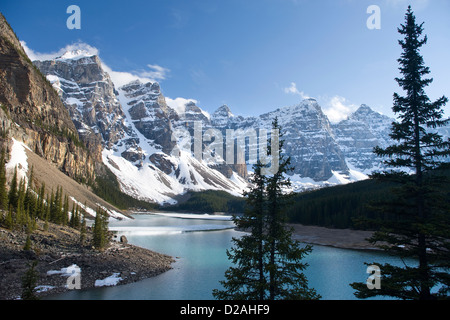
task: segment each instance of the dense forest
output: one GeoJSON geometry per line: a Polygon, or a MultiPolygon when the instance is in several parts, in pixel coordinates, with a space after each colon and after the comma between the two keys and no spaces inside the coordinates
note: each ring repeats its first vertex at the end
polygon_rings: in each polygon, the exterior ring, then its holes
{"type": "MultiPolygon", "coordinates": [[[[345,185],[335,186],[322,189],[293,194],[291,198],[291,202],[286,211],[289,222],[310,225],[322,226],[334,228],[367,228],[367,226],[363,226],[356,223],[355,219],[362,218],[382,218],[379,214],[370,209],[370,204],[378,201],[387,199],[390,195],[390,187],[386,184],[382,184],[372,180],[366,180],[345,185]]],[[[198,213],[206,213],[223,212],[235,214],[243,213],[246,207],[245,198],[237,197],[222,191],[209,190],[200,192],[189,192],[187,200],[176,205],[161,207],[158,209],[166,211],[178,211],[198,213]]]]}
{"type": "MultiPolygon", "coordinates": [[[[311,225],[342,229],[372,229],[372,225],[366,222],[361,224],[360,219],[383,219],[390,218],[387,213],[381,213],[371,207],[382,201],[386,201],[392,198],[392,190],[394,184],[369,179],[367,180],[300,193],[293,194],[290,205],[286,208],[289,222],[307,225],[311,225]]],[[[244,198],[234,196],[222,191],[209,190],[200,192],[189,192],[187,200],[176,205],[158,208],[165,211],[177,211],[199,213],[206,213],[223,212],[235,214],[243,213],[246,205],[244,198]]],[[[446,175],[450,176],[450,169],[446,168],[446,175]]],[[[448,186],[448,192],[450,200],[450,186],[448,186]]]]}
{"type": "Polygon", "coordinates": [[[335,186],[308,192],[300,193],[293,196],[292,203],[287,212],[290,222],[308,225],[312,225],[344,229],[342,228],[362,229],[370,227],[366,225],[362,226],[357,223],[358,219],[364,218],[375,219],[384,217],[370,207],[372,204],[390,198],[392,185],[384,184],[369,179],[345,185],[335,186]]]}
{"type": "Polygon", "coordinates": [[[163,206],[158,209],[165,211],[182,211],[196,213],[207,213],[222,212],[236,214],[242,213],[244,211],[245,203],[245,198],[234,196],[224,191],[206,190],[208,191],[196,192],[189,192],[186,196],[187,200],[172,206],[163,206]]]}

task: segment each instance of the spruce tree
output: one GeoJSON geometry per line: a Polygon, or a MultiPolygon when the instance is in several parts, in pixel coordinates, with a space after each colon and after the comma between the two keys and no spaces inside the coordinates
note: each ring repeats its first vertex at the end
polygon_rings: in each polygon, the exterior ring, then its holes
{"type": "Polygon", "coordinates": [[[38,300],[38,297],[36,295],[36,285],[39,277],[38,273],[35,269],[37,265],[38,261],[34,259],[34,261],[30,263],[29,268],[24,275],[22,279],[22,293],[21,298],[24,300],[38,300]]]}
{"type": "Polygon", "coordinates": [[[234,216],[234,221],[237,227],[249,232],[240,238],[233,238],[234,247],[226,252],[234,265],[227,270],[225,274],[226,280],[220,282],[224,288],[223,290],[213,290],[214,298],[228,300],[256,300],[317,299],[321,297],[312,289],[308,288],[307,279],[302,272],[308,265],[301,260],[312,250],[310,246],[303,247],[299,242],[292,239],[292,230],[287,228],[284,212],[287,198],[285,187],[289,187],[290,181],[283,175],[289,170],[290,159],[284,157],[281,153],[284,142],[279,135],[273,135],[275,131],[281,131],[276,118],[273,123],[273,128],[271,143],[277,143],[277,154],[269,154],[278,163],[278,170],[267,176],[263,175],[264,166],[260,161],[255,164],[251,190],[245,193],[247,208],[243,216],[234,216]]]}
{"type": "Polygon", "coordinates": [[[45,183],[42,183],[42,184],[39,190],[38,198],[36,202],[36,216],[40,219],[45,220],[45,204],[44,200],[45,194],[45,183]]]}
{"type": "Polygon", "coordinates": [[[6,228],[13,230],[15,227],[15,215],[12,206],[9,206],[9,207],[4,223],[6,228]]]}
{"type": "Polygon", "coordinates": [[[46,198],[46,202],[44,205],[44,230],[47,231],[49,226],[49,222],[51,215],[51,204],[49,194],[47,194],[46,198]]]}
{"type": "Polygon", "coordinates": [[[287,217],[285,213],[290,201],[291,194],[288,191],[291,186],[290,178],[285,177],[287,173],[292,170],[290,157],[286,157],[282,152],[284,145],[283,132],[278,122],[278,118],[275,118],[272,124],[272,132],[279,132],[276,136],[270,139],[270,144],[276,143],[276,154],[271,154],[272,146],[269,147],[269,155],[274,158],[278,165],[277,171],[267,178],[267,183],[266,187],[267,195],[267,225],[268,229],[267,250],[269,254],[268,262],[266,267],[269,274],[269,300],[306,300],[319,299],[320,297],[314,289],[309,288],[307,279],[303,272],[309,265],[301,260],[312,251],[312,247],[308,245],[304,246],[298,241],[292,239],[293,232],[292,228],[286,227],[287,217]]]}
{"type": "Polygon", "coordinates": [[[265,268],[267,257],[265,250],[265,200],[266,196],[265,185],[266,179],[262,172],[263,165],[259,162],[253,166],[254,172],[250,181],[253,186],[249,191],[244,193],[247,200],[247,206],[243,216],[233,215],[233,221],[237,228],[250,232],[238,238],[232,238],[234,245],[230,250],[227,250],[227,256],[235,266],[228,269],[225,274],[226,281],[220,282],[225,289],[212,291],[215,298],[222,300],[266,300],[268,297],[267,276],[265,268]]]}
{"type": "Polygon", "coordinates": [[[10,185],[10,189],[8,195],[8,199],[9,205],[13,207],[13,209],[16,209],[17,207],[18,193],[17,189],[18,185],[17,176],[17,166],[14,170],[14,172],[10,185]]]}
{"type": "Polygon", "coordinates": [[[388,252],[401,258],[404,265],[399,267],[387,264],[368,263],[380,266],[381,272],[381,289],[371,290],[365,284],[359,283],[350,284],[356,291],[355,295],[360,298],[364,298],[381,295],[405,299],[425,300],[449,297],[450,281],[449,271],[450,265],[450,213],[448,197],[442,186],[450,182],[443,174],[443,162],[450,154],[450,140],[445,141],[434,129],[448,124],[449,120],[443,120],[443,107],[449,100],[444,96],[431,103],[424,89],[433,81],[424,77],[430,73],[420,53],[420,49],[427,41],[427,36],[422,37],[423,23],[418,25],[410,6],[406,12],[405,22],[398,30],[405,39],[398,41],[404,51],[398,60],[403,77],[395,79],[405,92],[405,96],[395,93],[393,111],[398,115],[398,121],[393,123],[391,137],[396,143],[384,149],[377,147],[374,152],[381,157],[387,158],[385,164],[393,170],[374,174],[373,177],[381,181],[387,181],[396,185],[392,192],[394,199],[379,204],[379,209],[394,218],[376,222],[379,228],[370,240],[388,252]],[[417,265],[405,262],[409,259],[417,261],[417,265]],[[434,288],[439,287],[439,292],[434,288]]]}
{"type": "Polygon", "coordinates": [[[108,219],[109,217],[106,211],[99,207],[98,207],[96,211],[96,216],[94,221],[93,230],[93,244],[92,242],[93,247],[97,249],[97,250],[101,250],[105,249],[108,245],[109,241],[108,234],[108,219]]]}
{"type": "Polygon", "coordinates": [[[20,183],[19,184],[19,189],[17,195],[17,200],[16,217],[16,221],[19,227],[25,227],[27,224],[27,212],[25,208],[25,204],[26,184],[24,179],[21,179],[20,183]]]}
{"type": "Polygon", "coordinates": [[[80,245],[83,246],[84,246],[84,242],[85,244],[87,230],[86,223],[85,215],[83,215],[80,228],[80,245]]]}
{"type": "Polygon", "coordinates": [[[61,224],[66,225],[68,224],[69,214],[69,197],[66,195],[65,194],[64,200],[64,204],[62,213],[61,224]]]}

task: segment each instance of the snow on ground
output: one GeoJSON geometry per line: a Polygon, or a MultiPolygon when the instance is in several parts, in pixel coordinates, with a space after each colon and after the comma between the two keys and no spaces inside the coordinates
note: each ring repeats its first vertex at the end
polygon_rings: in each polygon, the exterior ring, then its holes
{"type": "Polygon", "coordinates": [[[58,274],[62,276],[66,276],[68,277],[76,274],[80,274],[82,269],[75,264],[74,264],[70,266],[65,268],[61,268],[60,270],[51,270],[47,271],[47,275],[53,275],[58,274]]]}
{"type": "Polygon", "coordinates": [[[183,193],[184,189],[178,182],[171,177],[166,175],[158,169],[149,167],[148,165],[145,165],[141,168],[139,168],[119,155],[115,155],[113,151],[105,149],[102,154],[103,158],[103,161],[116,176],[120,182],[122,191],[139,199],[148,199],[148,200],[160,203],[168,203],[173,204],[177,202],[172,199],[171,195],[183,193]]]}
{"type": "Polygon", "coordinates": [[[98,203],[97,204],[99,207],[107,212],[109,216],[109,219],[122,220],[130,219],[130,218],[114,210],[110,209],[107,208],[103,206],[98,203]]]}
{"type": "Polygon", "coordinates": [[[168,213],[151,213],[154,215],[177,218],[185,219],[189,219],[210,220],[217,220],[230,221],[232,218],[232,216],[226,215],[218,215],[202,214],[198,214],[168,213]]]}
{"type": "Polygon", "coordinates": [[[242,192],[247,186],[247,182],[243,179],[234,174],[231,180],[225,177],[222,173],[210,168],[184,151],[180,151],[179,157],[165,155],[165,158],[173,164],[176,169],[169,176],[150,163],[146,163],[140,168],[139,168],[113,151],[105,149],[102,154],[104,163],[117,177],[121,185],[122,191],[139,199],[156,202],[162,204],[175,204],[174,196],[182,194],[189,190],[195,191],[212,190],[224,190],[236,196],[242,196],[242,192]]]}
{"type": "Polygon", "coordinates": [[[11,177],[14,173],[14,169],[17,168],[17,178],[19,182],[23,178],[27,184],[28,161],[27,163],[28,158],[26,154],[26,149],[30,150],[25,144],[20,142],[13,138],[12,139],[13,143],[12,145],[11,156],[9,161],[6,165],[6,171],[11,177]]]}
{"type": "Polygon", "coordinates": [[[332,177],[325,181],[316,181],[310,178],[306,177],[302,177],[297,174],[290,176],[292,186],[290,191],[299,192],[307,190],[317,189],[329,186],[340,185],[365,180],[369,178],[368,175],[349,165],[349,173],[347,174],[335,171],[332,171],[332,177]]]}
{"type": "MultiPolygon", "coordinates": [[[[107,208],[98,203],[97,202],[97,206],[104,210],[108,213],[109,217],[109,220],[113,219],[118,220],[123,220],[130,219],[130,218],[114,210],[110,209],[107,208]]],[[[82,209],[84,210],[90,215],[94,217],[96,216],[96,210],[93,209],[85,205],[78,201],[73,197],[71,195],[70,199],[82,209]]]]}
{"type": "Polygon", "coordinates": [[[70,199],[75,203],[82,209],[88,213],[90,215],[94,217],[96,216],[96,211],[91,208],[86,206],[80,202],[75,199],[74,197],[70,196],[70,199]]]}
{"type": "Polygon", "coordinates": [[[120,273],[115,273],[110,276],[102,280],[96,280],[95,283],[95,287],[111,286],[115,286],[116,285],[122,280],[124,280],[120,277],[120,273]]]}
{"type": "MultiPolygon", "coordinates": [[[[81,268],[79,267],[75,264],[65,268],[61,268],[60,270],[51,270],[47,271],[47,275],[51,276],[52,275],[59,275],[65,277],[70,277],[76,275],[80,275],[81,273],[81,268]]],[[[118,284],[121,280],[124,280],[120,277],[120,273],[114,273],[114,274],[104,279],[95,281],[95,287],[110,286],[114,286],[118,284]]],[[[48,286],[40,286],[38,289],[41,291],[45,291],[50,289],[54,287],[48,286]]]]}
{"type": "Polygon", "coordinates": [[[213,231],[218,231],[230,229],[234,229],[234,225],[216,224],[200,224],[196,225],[186,225],[172,226],[149,226],[145,227],[127,226],[110,226],[109,229],[111,231],[117,232],[121,234],[129,234],[133,236],[146,236],[169,235],[174,235],[184,233],[196,232],[213,231]]]}
{"type": "Polygon", "coordinates": [[[49,291],[54,289],[55,288],[54,286],[46,285],[39,285],[38,287],[37,285],[35,289],[37,293],[40,293],[49,291]]]}
{"type": "Polygon", "coordinates": [[[139,227],[131,226],[109,226],[110,231],[118,232],[122,234],[130,234],[134,236],[145,236],[164,235],[168,235],[179,234],[184,233],[182,229],[176,227],[162,226],[139,227]]]}

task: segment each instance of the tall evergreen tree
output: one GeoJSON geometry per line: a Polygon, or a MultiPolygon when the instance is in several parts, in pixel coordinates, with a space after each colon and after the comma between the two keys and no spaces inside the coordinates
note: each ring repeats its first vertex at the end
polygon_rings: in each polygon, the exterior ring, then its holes
{"type": "Polygon", "coordinates": [[[19,187],[17,195],[17,200],[16,217],[16,221],[20,228],[21,227],[26,226],[27,222],[27,212],[25,208],[25,204],[26,184],[24,179],[21,179],[20,184],[19,182],[19,187]]]}
{"type": "Polygon", "coordinates": [[[44,222],[44,230],[46,231],[48,230],[51,213],[51,206],[50,197],[48,193],[46,197],[46,202],[44,208],[44,218],[43,216],[44,222]]]}
{"type": "Polygon", "coordinates": [[[106,248],[109,244],[108,231],[108,221],[109,217],[108,213],[104,210],[102,208],[98,207],[96,211],[96,216],[94,221],[93,230],[93,246],[98,250],[102,250],[106,248]]]}
{"type": "Polygon", "coordinates": [[[87,230],[86,223],[85,215],[83,213],[83,215],[80,228],[80,245],[83,246],[84,246],[85,243],[87,230]]]}
{"type": "Polygon", "coordinates": [[[62,214],[61,222],[63,225],[67,225],[68,224],[69,214],[69,198],[66,194],[64,197],[64,204],[62,214]]]}
{"type": "Polygon", "coordinates": [[[17,187],[18,189],[17,172],[17,166],[14,170],[14,172],[10,185],[10,189],[8,195],[8,199],[9,205],[13,207],[13,209],[17,209],[18,193],[17,187]]]}
{"type": "Polygon", "coordinates": [[[38,200],[37,198],[36,205],[36,216],[40,219],[45,220],[45,203],[44,199],[45,195],[45,183],[42,183],[41,187],[39,189],[38,200]]]}
{"type": "Polygon", "coordinates": [[[394,216],[394,219],[378,223],[379,229],[370,240],[374,243],[385,243],[379,246],[403,259],[410,258],[418,262],[417,266],[412,264],[398,267],[387,264],[382,265],[381,290],[370,290],[365,284],[355,283],[351,286],[357,290],[355,295],[360,298],[382,295],[405,299],[415,299],[426,300],[436,298],[449,297],[450,283],[450,213],[448,195],[443,192],[442,184],[450,182],[440,173],[444,158],[450,156],[450,140],[445,141],[434,129],[448,124],[450,120],[443,120],[443,107],[449,100],[444,96],[431,103],[424,90],[433,80],[423,78],[430,73],[420,53],[420,49],[427,41],[427,36],[422,37],[423,23],[418,25],[410,6],[406,12],[405,22],[398,30],[405,39],[398,41],[404,51],[398,60],[403,77],[395,79],[405,92],[405,97],[395,93],[393,111],[397,114],[399,121],[393,123],[391,137],[397,143],[384,149],[377,147],[375,151],[377,155],[388,158],[384,163],[395,170],[374,174],[375,179],[393,182],[397,185],[393,191],[395,200],[379,204],[380,209],[394,216]],[[436,286],[440,286],[439,292],[432,289],[436,286]]]}
{"type": "Polygon", "coordinates": [[[237,228],[250,232],[239,238],[233,238],[234,247],[227,251],[228,257],[235,266],[228,269],[225,274],[226,281],[220,281],[226,290],[214,290],[213,294],[217,299],[224,300],[264,300],[268,298],[267,291],[267,277],[265,266],[267,259],[267,255],[265,251],[265,205],[266,193],[265,188],[266,178],[262,173],[262,169],[263,165],[259,162],[253,166],[254,172],[250,182],[253,186],[250,191],[243,193],[247,200],[247,206],[243,216],[233,215],[233,220],[237,228]]]}
{"type": "Polygon", "coordinates": [[[284,187],[289,187],[290,183],[283,175],[289,170],[290,159],[284,157],[281,152],[284,142],[279,135],[272,135],[275,130],[281,131],[276,118],[273,123],[271,143],[277,143],[277,154],[269,154],[278,164],[276,172],[268,176],[263,175],[264,166],[260,161],[254,167],[254,174],[252,178],[252,188],[245,194],[247,202],[247,209],[243,216],[235,216],[234,221],[237,227],[250,232],[240,238],[233,239],[234,247],[226,253],[235,266],[229,268],[225,274],[226,281],[220,281],[224,288],[223,290],[214,290],[213,294],[217,299],[236,300],[258,300],[299,299],[317,299],[321,297],[312,289],[308,288],[307,280],[302,272],[308,265],[301,261],[312,249],[308,246],[304,247],[297,241],[292,240],[292,231],[285,226],[286,218],[284,212],[287,197],[285,193],[284,187]]]}
{"type": "Polygon", "coordinates": [[[38,300],[38,297],[36,295],[36,286],[39,276],[39,275],[35,268],[36,268],[38,262],[39,261],[35,260],[34,261],[30,263],[29,268],[24,275],[22,279],[22,293],[21,298],[24,300],[38,300]]]}
{"type": "Polygon", "coordinates": [[[290,201],[291,194],[287,192],[291,185],[290,179],[286,177],[286,173],[292,170],[290,157],[286,157],[282,152],[284,145],[283,132],[278,122],[278,118],[275,118],[272,124],[272,132],[279,132],[270,140],[269,155],[274,158],[278,165],[277,171],[267,178],[266,190],[267,192],[267,233],[268,237],[267,242],[267,250],[269,254],[269,259],[266,267],[269,274],[269,299],[274,300],[278,299],[289,300],[307,299],[308,300],[321,298],[314,289],[309,288],[307,279],[303,272],[309,264],[302,262],[303,258],[312,251],[312,247],[308,245],[304,246],[298,241],[292,239],[293,230],[286,225],[287,220],[286,209],[290,201]],[[272,154],[271,150],[274,143],[276,144],[276,154],[272,154]]]}

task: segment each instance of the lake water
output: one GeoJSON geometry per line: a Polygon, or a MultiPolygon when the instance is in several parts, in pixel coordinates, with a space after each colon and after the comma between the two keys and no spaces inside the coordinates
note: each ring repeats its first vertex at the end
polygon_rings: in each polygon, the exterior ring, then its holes
{"type": "MultiPolygon", "coordinates": [[[[50,297],[51,299],[86,300],[208,300],[213,299],[212,290],[220,287],[219,280],[223,280],[226,269],[231,265],[226,255],[226,249],[231,248],[233,237],[238,237],[243,234],[233,230],[233,223],[228,220],[213,220],[211,216],[189,215],[187,220],[172,216],[150,215],[136,215],[134,220],[129,220],[110,223],[110,229],[117,231],[119,235],[125,235],[130,243],[175,257],[177,262],[173,264],[173,269],[158,276],[135,283],[112,287],[104,287],[87,290],[76,290],[50,297]]],[[[356,299],[353,294],[354,290],[348,285],[353,282],[365,282],[369,275],[366,271],[367,267],[363,262],[370,262],[400,264],[400,260],[377,252],[341,249],[314,245],[312,253],[304,259],[310,264],[305,273],[309,281],[309,286],[316,289],[324,300],[349,300],[356,299]]]]}

